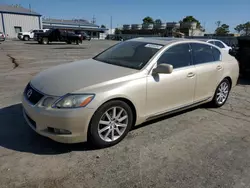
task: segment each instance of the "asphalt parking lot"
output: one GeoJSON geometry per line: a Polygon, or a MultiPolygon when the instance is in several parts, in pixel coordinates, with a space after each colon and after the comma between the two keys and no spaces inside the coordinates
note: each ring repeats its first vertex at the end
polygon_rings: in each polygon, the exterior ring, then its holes
{"type": "Polygon", "coordinates": [[[22,116],[20,100],[23,89],[30,79],[39,72],[52,66],[91,57],[106,48],[117,42],[111,41],[93,41],[86,41],[81,45],[70,45],[62,44],[40,45],[34,42],[12,41],[5,41],[0,44],[0,178],[0,188],[21,187],[45,187],[54,188],[59,187],[90,188],[143,187],[179,187],[192,188],[219,187],[232,188],[250,187],[250,80],[239,80],[239,84],[233,89],[227,102],[222,108],[214,109],[201,106],[187,111],[146,123],[132,130],[122,142],[111,148],[96,150],[86,143],[69,145],[60,144],[38,135],[29,128],[22,116]]]}

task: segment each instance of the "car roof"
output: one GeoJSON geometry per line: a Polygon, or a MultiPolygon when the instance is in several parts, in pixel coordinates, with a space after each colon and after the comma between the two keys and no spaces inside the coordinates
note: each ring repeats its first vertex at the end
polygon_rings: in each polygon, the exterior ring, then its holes
{"type": "Polygon", "coordinates": [[[213,39],[209,38],[211,39],[207,38],[205,39],[203,38],[199,38],[195,40],[197,40],[206,42],[211,41],[215,41],[224,42],[222,41],[217,39],[213,39]]]}
{"type": "Polygon", "coordinates": [[[130,39],[130,41],[138,41],[152,43],[160,44],[165,46],[170,44],[172,43],[184,41],[187,42],[199,42],[206,43],[207,41],[208,40],[190,39],[182,38],[166,37],[140,37],[138,38],[130,39]]]}

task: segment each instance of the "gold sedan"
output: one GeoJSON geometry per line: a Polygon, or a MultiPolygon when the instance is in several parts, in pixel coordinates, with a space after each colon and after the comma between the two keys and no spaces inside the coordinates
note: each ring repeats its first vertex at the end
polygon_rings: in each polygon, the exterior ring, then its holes
{"type": "Polygon", "coordinates": [[[200,41],[171,38],[138,38],[119,43],[102,52],[93,58],[54,67],[40,73],[32,79],[25,89],[22,100],[24,117],[33,130],[42,135],[63,143],[75,143],[89,140],[99,147],[105,147],[113,145],[121,141],[132,127],[157,117],[192,107],[200,104],[209,102],[215,107],[221,107],[226,101],[232,87],[236,85],[239,74],[239,68],[236,59],[212,44],[200,41]]]}

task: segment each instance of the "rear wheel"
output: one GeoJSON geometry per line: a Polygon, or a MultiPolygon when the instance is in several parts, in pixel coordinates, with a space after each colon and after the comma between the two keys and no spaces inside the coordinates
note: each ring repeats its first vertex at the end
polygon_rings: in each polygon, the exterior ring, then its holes
{"type": "Polygon", "coordinates": [[[92,118],[90,125],[90,129],[89,136],[92,143],[96,146],[100,148],[106,147],[114,145],[118,143],[126,136],[132,125],[133,121],[133,114],[131,109],[128,104],[122,101],[113,101],[106,103],[103,105],[97,110],[92,118]]]}
{"type": "Polygon", "coordinates": [[[219,85],[216,90],[213,100],[211,102],[212,106],[215,107],[220,107],[224,105],[229,95],[229,94],[231,87],[230,81],[228,79],[224,79],[219,85]]]}

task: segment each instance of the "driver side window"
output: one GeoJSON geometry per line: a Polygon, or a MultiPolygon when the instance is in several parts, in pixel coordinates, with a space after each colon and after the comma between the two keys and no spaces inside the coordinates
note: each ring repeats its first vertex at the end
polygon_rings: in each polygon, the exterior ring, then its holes
{"type": "Polygon", "coordinates": [[[157,63],[160,64],[169,64],[173,65],[173,68],[179,68],[191,65],[191,52],[190,47],[188,43],[184,43],[186,44],[178,44],[172,47],[171,47],[164,52],[158,60],[157,63]]]}

